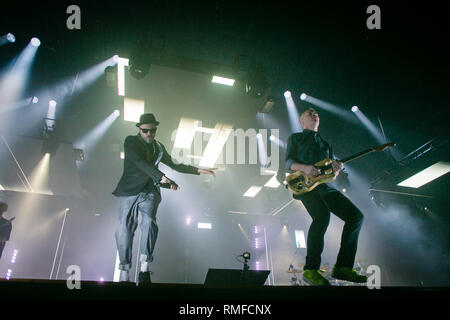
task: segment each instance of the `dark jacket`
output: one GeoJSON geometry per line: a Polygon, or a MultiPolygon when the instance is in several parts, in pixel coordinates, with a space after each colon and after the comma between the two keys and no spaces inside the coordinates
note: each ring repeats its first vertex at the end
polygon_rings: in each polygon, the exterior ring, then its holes
{"type": "Polygon", "coordinates": [[[159,183],[164,174],[158,168],[159,161],[179,172],[198,175],[198,168],[188,165],[174,163],[171,157],[168,153],[163,145],[155,140],[152,144],[148,144],[138,135],[134,136],[129,136],[125,139],[124,146],[124,169],[123,174],[116,188],[112,194],[116,196],[129,196],[139,194],[144,188],[159,191],[159,187],[155,187],[154,183],[159,183]]]}

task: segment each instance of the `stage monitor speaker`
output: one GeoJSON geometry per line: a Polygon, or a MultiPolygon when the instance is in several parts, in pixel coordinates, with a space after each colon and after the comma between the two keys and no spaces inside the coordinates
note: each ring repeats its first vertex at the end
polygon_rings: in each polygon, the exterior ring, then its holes
{"type": "Polygon", "coordinates": [[[256,271],[252,270],[248,270],[222,269],[209,269],[204,282],[205,285],[249,285],[262,286],[265,282],[270,272],[271,271],[266,270],[256,271]]]}

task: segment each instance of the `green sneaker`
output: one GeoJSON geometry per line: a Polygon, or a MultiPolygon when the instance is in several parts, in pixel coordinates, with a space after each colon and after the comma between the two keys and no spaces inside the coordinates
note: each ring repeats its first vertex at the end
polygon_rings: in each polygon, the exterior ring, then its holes
{"type": "Polygon", "coordinates": [[[367,282],[367,277],[362,275],[360,275],[355,271],[353,269],[346,267],[338,267],[334,266],[332,272],[332,277],[336,279],[349,281],[352,282],[359,283],[363,283],[367,282]]]}
{"type": "Polygon", "coordinates": [[[319,272],[319,270],[304,270],[303,273],[303,279],[308,283],[311,285],[320,286],[328,286],[330,285],[329,281],[322,276],[319,272]]]}

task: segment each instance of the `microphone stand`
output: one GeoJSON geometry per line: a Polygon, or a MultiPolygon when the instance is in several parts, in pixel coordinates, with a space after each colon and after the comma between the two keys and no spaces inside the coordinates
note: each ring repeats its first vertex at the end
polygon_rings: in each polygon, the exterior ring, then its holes
{"type": "Polygon", "coordinates": [[[249,270],[248,261],[248,259],[244,257],[244,265],[243,269],[244,273],[249,270]]]}

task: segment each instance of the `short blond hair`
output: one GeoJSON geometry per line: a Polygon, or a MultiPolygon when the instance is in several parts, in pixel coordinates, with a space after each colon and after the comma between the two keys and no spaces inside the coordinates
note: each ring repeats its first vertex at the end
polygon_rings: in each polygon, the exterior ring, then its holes
{"type": "Polygon", "coordinates": [[[304,117],[305,114],[309,114],[310,115],[314,113],[317,113],[318,114],[317,110],[314,110],[316,109],[310,107],[310,108],[307,109],[302,112],[299,118],[300,123],[301,122],[303,117],[304,117]]]}

